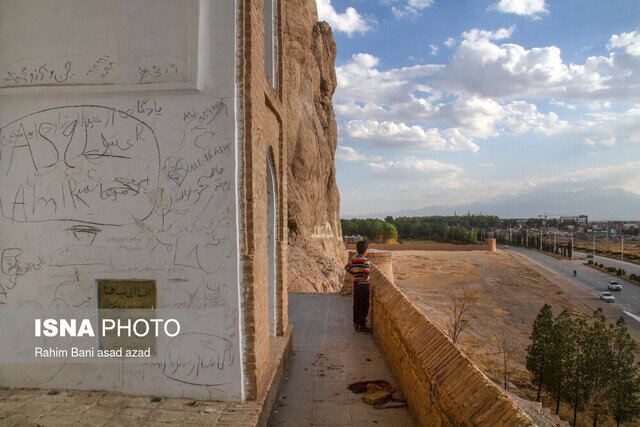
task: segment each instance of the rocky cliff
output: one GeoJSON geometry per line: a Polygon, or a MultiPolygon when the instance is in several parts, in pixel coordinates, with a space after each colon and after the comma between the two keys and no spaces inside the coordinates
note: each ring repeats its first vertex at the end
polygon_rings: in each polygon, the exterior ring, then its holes
{"type": "Polygon", "coordinates": [[[331,28],[326,22],[317,22],[316,0],[290,0],[286,3],[284,28],[284,79],[286,83],[283,94],[288,113],[286,129],[288,149],[288,190],[289,266],[289,290],[295,292],[323,292],[338,291],[341,287],[345,254],[339,217],[339,192],[336,184],[334,158],[337,145],[337,128],[332,103],[332,98],[337,84],[335,70],[336,47],[331,28]]]}

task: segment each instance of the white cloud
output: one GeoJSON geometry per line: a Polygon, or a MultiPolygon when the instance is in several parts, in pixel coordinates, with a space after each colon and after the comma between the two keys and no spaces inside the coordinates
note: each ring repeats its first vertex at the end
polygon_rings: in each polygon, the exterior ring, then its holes
{"type": "Polygon", "coordinates": [[[619,49],[608,56],[589,57],[582,65],[564,63],[560,50],[554,46],[527,49],[514,43],[499,43],[513,35],[515,27],[491,30],[472,29],[462,34],[461,40],[448,64],[420,64],[408,67],[383,69],[379,58],[366,53],[356,54],[347,62],[336,69],[338,85],[334,98],[334,107],[338,118],[341,139],[375,148],[403,150],[452,151],[479,151],[481,140],[497,136],[516,135],[532,132],[540,136],[581,138],[589,144],[640,143],[640,108],[636,105],[640,95],[640,57],[632,54],[636,36],[625,33],[610,38],[609,49],[619,49]],[[569,122],[553,111],[542,112],[536,105],[536,99],[545,100],[550,105],[576,111],[578,105],[591,107],[595,111],[579,120],[573,118],[569,122]],[[621,102],[637,106],[618,114],[606,110],[621,102]]]}
{"type": "Polygon", "coordinates": [[[396,161],[372,162],[366,164],[374,174],[381,176],[386,179],[410,180],[413,185],[422,186],[426,184],[431,186],[435,185],[439,182],[455,179],[459,174],[463,172],[461,168],[451,164],[447,164],[431,159],[422,159],[412,156],[408,156],[396,161]],[[423,180],[428,179],[428,181],[423,180]]]}
{"type": "Polygon", "coordinates": [[[500,199],[517,196],[524,196],[532,194],[555,196],[557,191],[574,192],[587,190],[620,188],[636,194],[640,194],[640,162],[631,162],[616,166],[608,166],[585,169],[549,177],[517,180],[481,180],[468,178],[462,169],[457,166],[430,160],[422,160],[409,157],[396,161],[380,162],[368,165],[373,174],[369,184],[371,190],[364,195],[360,192],[348,193],[344,199],[343,211],[352,214],[380,213],[386,210],[380,206],[393,207],[385,211],[389,213],[404,209],[413,209],[431,206],[453,206],[485,201],[495,195],[499,195],[500,199]]]}
{"type": "Polygon", "coordinates": [[[591,168],[547,178],[542,178],[531,180],[527,180],[526,184],[520,183],[515,183],[516,193],[522,192],[517,189],[544,188],[562,188],[563,190],[574,191],[595,188],[620,188],[640,195],[640,162],[631,162],[620,165],[591,168]]]}
{"type": "Polygon", "coordinates": [[[453,38],[450,37],[446,39],[444,43],[447,47],[451,47],[455,46],[456,42],[457,41],[453,38]]]}
{"type": "Polygon", "coordinates": [[[617,143],[640,143],[640,108],[631,108],[624,112],[619,114],[608,113],[592,114],[590,119],[580,121],[575,125],[567,129],[565,133],[572,136],[582,137],[590,145],[613,145],[617,143]]]}
{"type": "Polygon", "coordinates": [[[368,53],[354,54],[349,62],[336,68],[338,87],[334,99],[337,103],[343,102],[353,103],[359,101],[369,104],[374,104],[378,106],[393,105],[404,102],[410,99],[410,94],[415,87],[416,81],[433,75],[442,67],[438,65],[419,65],[382,71],[378,70],[379,59],[368,53]]]}
{"type": "MultiPolygon", "coordinates": [[[[563,100],[635,102],[640,96],[640,57],[625,52],[613,52],[606,56],[589,57],[584,64],[563,63],[560,49],[554,46],[527,49],[517,44],[510,43],[498,44],[493,41],[513,32],[511,29],[501,29],[495,32],[483,31],[475,29],[463,34],[463,40],[457,48],[450,62],[434,79],[443,89],[456,93],[468,93],[478,96],[495,98],[534,97],[552,97],[563,100]]],[[[613,35],[611,46],[623,46],[634,52],[632,38],[623,34],[625,37],[613,35]]]]}
{"type": "Polygon", "coordinates": [[[362,161],[377,161],[382,158],[379,156],[371,156],[364,153],[352,147],[346,146],[338,146],[336,152],[336,157],[335,155],[337,161],[351,162],[362,161]]]}
{"type": "Polygon", "coordinates": [[[430,45],[429,46],[430,50],[430,54],[433,55],[437,55],[439,50],[439,47],[436,45],[432,44],[430,45]]]}
{"type": "Polygon", "coordinates": [[[514,14],[524,16],[529,16],[535,19],[540,19],[540,15],[545,15],[549,13],[544,0],[500,0],[489,8],[502,13],[514,14]]]}
{"type": "Polygon", "coordinates": [[[574,104],[570,104],[563,101],[559,101],[552,98],[549,102],[552,105],[560,106],[569,110],[575,110],[579,107],[578,106],[574,104]]]}
{"type": "Polygon", "coordinates": [[[342,13],[338,13],[332,5],[330,0],[316,0],[319,20],[328,22],[335,31],[343,32],[350,36],[357,34],[363,34],[371,29],[370,21],[364,17],[353,7],[349,7],[342,13]]]}
{"type": "Polygon", "coordinates": [[[480,41],[485,39],[488,40],[501,40],[505,39],[510,38],[515,30],[515,26],[512,26],[508,28],[500,28],[495,31],[475,29],[471,29],[470,31],[462,33],[463,39],[474,42],[480,41]]]}
{"type": "MultiPolygon", "coordinates": [[[[397,6],[393,6],[391,10],[394,15],[397,19],[408,18],[413,19],[417,17],[423,9],[425,9],[433,4],[434,0],[409,0],[405,2],[402,1],[403,4],[397,6]]],[[[396,0],[388,0],[383,3],[401,3],[396,0]]]]}
{"type": "Polygon", "coordinates": [[[453,151],[469,150],[476,152],[479,148],[470,138],[461,133],[458,129],[452,128],[441,131],[435,127],[426,129],[421,126],[387,121],[380,122],[373,120],[352,120],[346,124],[344,131],[345,136],[365,142],[373,146],[410,150],[420,149],[434,151],[444,150],[453,151]]]}
{"type": "Polygon", "coordinates": [[[335,155],[336,161],[344,161],[349,162],[356,161],[365,160],[366,157],[351,147],[345,146],[338,146],[335,155]]]}
{"type": "MultiPolygon", "coordinates": [[[[349,123],[348,136],[355,137],[354,128],[358,129],[357,135],[365,134],[361,128],[366,127],[370,133],[361,140],[381,146],[387,143],[396,148],[411,147],[415,149],[419,147],[441,150],[468,149],[476,152],[478,147],[473,138],[485,139],[502,131],[521,133],[532,129],[546,134],[553,126],[564,125],[554,113],[544,114],[538,112],[535,105],[520,101],[502,105],[492,98],[461,94],[451,99],[437,89],[422,82],[432,76],[441,66],[420,66],[382,71],[378,70],[379,59],[367,54],[355,55],[349,63],[337,68],[338,88],[335,97],[335,111],[342,118],[358,119],[349,123]],[[410,122],[438,121],[447,123],[454,127],[456,134],[452,138],[453,130],[447,130],[448,135],[433,126],[426,130],[422,127],[408,126],[403,123],[410,122]]],[[[491,37],[506,37],[510,30],[489,33],[484,34],[491,37]]]]}
{"type": "Polygon", "coordinates": [[[614,34],[610,39],[609,43],[607,44],[607,48],[611,50],[620,48],[624,48],[625,52],[630,55],[635,56],[640,56],[640,30],[636,30],[636,31],[625,33],[618,35],[614,34]]]}
{"type": "Polygon", "coordinates": [[[537,107],[533,104],[522,101],[515,101],[505,106],[506,117],[502,124],[510,133],[517,134],[521,134],[532,130],[537,133],[547,136],[555,135],[560,133],[569,128],[569,123],[565,121],[560,120],[556,113],[552,112],[545,114],[538,112],[537,107]]]}

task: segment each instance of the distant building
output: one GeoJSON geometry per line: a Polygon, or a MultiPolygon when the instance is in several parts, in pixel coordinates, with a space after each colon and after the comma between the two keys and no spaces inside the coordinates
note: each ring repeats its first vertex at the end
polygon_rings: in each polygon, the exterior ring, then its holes
{"type": "Polygon", "coordinates": [[[579,215],[577,216],[560,216],[559,221],[561,224],[567,222],[575,222],[577,225],[584,226],[588,225],[588,216],[586,215],[579,215]]]}
{"type": "Polygon", "coordinates": [[[344,243],[349,244],[355,244],[359,241],[363,240],[364,238],[363,236],[359,235],[352,235],[350,236],[345,236],[343,237],[344,243]]]}

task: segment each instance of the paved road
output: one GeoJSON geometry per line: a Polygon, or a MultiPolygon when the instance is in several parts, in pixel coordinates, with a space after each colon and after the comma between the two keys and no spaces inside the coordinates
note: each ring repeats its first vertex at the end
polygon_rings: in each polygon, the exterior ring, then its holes
{"type": "MultiPolygon", "coordinates": [[[[620,268],[621,264],[620,259],[615,259],[607,257],[596,255],[595,258],[597,263],[601,263],[607,266],[615,267],[620,268]]],[[[640,264],[624,262],[624,268],[627,274],[631,274],[632,273],[636,274],[640,274],[640,264]]],[[[587,260],[586,259],[587,254],[593,254],[586,252],[574,251],[574,257],[583,259],[587,260]]]]}
{"type": "Polygon", "coordinates": [[[598,298],[600,292],[606,291],[608,282],[612,280],[616,280],[623,285],[623,291],[613,293],[616,299],[615,304],[620,310],[624,311],[627,315],[640,323],[640,286],[602,272],[586,265],[584,260],[562,260],[534,251],[525,248],[515,247],[510,247],[507,249],[501,247],[506,250],[519,253],[532,261],[541,265],[556,274],[573,282],[593,295],[594,298],[598,298]],[[577,271],[577,278],[572,278],[573,270],[577,271]]]}

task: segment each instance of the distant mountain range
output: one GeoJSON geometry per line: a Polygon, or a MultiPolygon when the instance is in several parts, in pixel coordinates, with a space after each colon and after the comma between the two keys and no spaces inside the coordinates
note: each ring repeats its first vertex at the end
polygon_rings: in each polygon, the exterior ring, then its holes
{"type": "Polygon", "coordinates": [[[593,190],[563,191],[536,190],[529,193],[502,198],[498,197],[466,204],[447,206],[433,206],[389,212],[382,212],[374,214],[353,216],[345,215],[344,218],[383,218],[388,215],[395,217],[404,216],[456,215],[477,214],[495,215],[501,218],[530,218],[546,214],[550,216],[587,214],[590,220],[640,220],[640,195],[620,189],[608,189],[594,188],[593,190]]]}

